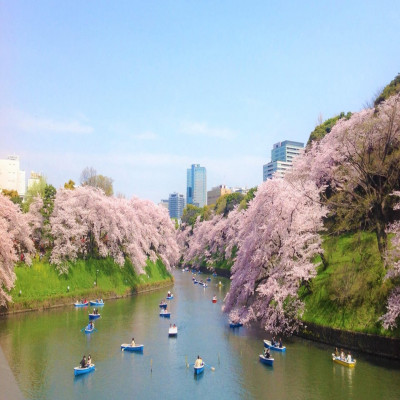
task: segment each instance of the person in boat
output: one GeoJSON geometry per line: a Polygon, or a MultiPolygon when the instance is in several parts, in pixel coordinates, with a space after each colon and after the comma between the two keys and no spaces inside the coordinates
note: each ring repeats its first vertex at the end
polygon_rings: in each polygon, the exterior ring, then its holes
{"type": "Polygon", "coordinates": [[[170,297],[171,296],[171,292],[169,291],[168,290],[167,297],[170,297]]]}
{"type": "Polygon", "coordinates": [[[341,349],[340,358],[342,361],[345,361],[345,354],[343,350],[344,349],[341,349]]]}
{"type": "Polygon", "coordinates": [[[282,348],[283,347],[282,340],[280,337],[279,342],[279,348],[282,348]]]}
{"type": "Polygon", "coordinates": [[[134,338],[132,336],[131,347],[135,347],[136,346],[134,338]]]}
{"type": "Polygon", "coordinates": [[[92,361],[91,356],[89,353],[87,360],[87,365],[85,366],[90,367],[92,365],[92,361]]]}
{"type": "Polygon", "coordinates": [[[173,328],[176,328],[176,324],[173,324],[173,328]]]}
{"type": "Polygon", "coordinates": [[[335,349],[335,353],[334,354],[336,355],[334,356],[338,358],[340,356],[337,346],[335,349]]]}
{"type": "Polygon", "coordinates": [[[201,367],[203,365],[203,361],[198,354],[197,360],[196,358],[195,365],[193,365],[197,368],[201,367]]]}
{"type": "Polygon", "coordinates": [[[271,344],[273,346],[275,346],[276,342],[275,337],[272,337],[271,344]]]}
{"type": "Polygon", "coordinates": [[[350,351],[349,351],[346,361],[349,363],[353,362],[352,361],[352,357],[350,351]]]}
{"type": "Polygon", "coordinates": [[[91,321],[89,325],[89,329],[92,330],[94,327],[94,323],[91,321]]]}
{"type": "Polygon", "coordinates": [[[269,359],[270,357],[270,352],[269,348],[264,348],[264,357],[269,359]]]}
{"type": "Polygon", "coordinates": [[[84,354],[83,357],[80,363],[80,367],[83,368],[87,367],[86,366],[86,357],[84,354]]]}

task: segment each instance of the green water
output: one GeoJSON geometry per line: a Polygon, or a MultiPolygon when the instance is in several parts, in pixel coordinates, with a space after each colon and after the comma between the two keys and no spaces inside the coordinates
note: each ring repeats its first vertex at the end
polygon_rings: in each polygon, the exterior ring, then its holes
{"type": "Polygon", "coordinates": [[[259,364],[258,357],[263,348],[262,339],[270,337],[257,329],[240,328],[235,330],[229,328],[226,315],[220,310],[230,281],[214,277],[206,289],[193,285],[191,273],[175,272],[174,299],[169,302],[172,315],[170,320],[159,317],[159,302],[167,293],[163,290],[125,299],[109,301],[100,309],[101,317],[95,324],[98,331],[86,336],[81,330],[88,321],[87,309],[64,308],[46,312],[21,314],[0,320],[0,344],[14,374],[20,390],[27,399],[194,399],[365,399],[400,399],[400,363],[355,353],[358,365],[353,369],[334,364],[330,359],[331,347],[294,338],[286,343],[287,353],[273,353],[275,360],[273,368],[259,364]],[[84,355],[91,353],[97,371],[74,378],[73,369],[84,355]],[[192,367],[186,368],[186,359],[192,364],[199,353],[215,371],[209,368],[199,377],[194,377],[192,367]],[[120,344],[129,342],[132,337],[144,346],[143,354],[120,352],[120,344]],[[169,323],[176,323],[179,329],[177,338],[168,338],[169,323]],[[218,297],[218,304],[212,304],[211,299],[215,293],[218,297]],[[221,280],[224,287],[219,288],[216,283],[221,280]]]}

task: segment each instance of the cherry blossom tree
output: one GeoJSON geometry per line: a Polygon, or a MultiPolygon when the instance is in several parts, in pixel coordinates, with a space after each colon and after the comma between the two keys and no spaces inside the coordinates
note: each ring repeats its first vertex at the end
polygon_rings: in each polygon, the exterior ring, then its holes
{"type": "Polygon", "coordinates": [[[399,189],[400,175],[400,94],[391,97],[375,109],[367,109],[352,115],[350,119],[341,119],[322,140],[313,142],[311,147],[304,156],[296,161],[297,174],[305,175],[319,186],[327,185],[327,189],[324,193],[326,203],[334,220],[334,231],[340,232],[356,229],[364,229],[373,231],[376,235],[381,256],[385,254],[387,244],[386,225],[391,221],[394,202],[392,192],[399,189]]]}
{"type": "Polygon", "coordinates": [[[21,212],[20,208],[9,199],[0,194],[0,234],[1,238],[0,243],[0,306],[6,306],[7,302],[11,301],[11,297],[8,293],[14,285],[15,279],[14,266],[17,261],[24,260],[29,266],[31,263],[30,255],[34,250],[34,246],[30,236],[31,230],[28,223],[29,217],[21,212]]]}
{"type": "Polygon", "coordinates": [[[272,179],[263,183],[259,188],[247,211],[241,219],[238,242],[239,248],[236,260],[232,268],[232,281],[230,290],[225,299],[224,311],[229,312],[232,320],[248,323],[258,320],[266,330],[274,333],[283,332],[289,334],[296,330],[300,324],[299,318],[303,308],[302,302],[298,299],[297,292],[301,283],[310,279],[316,274],[316,266],[312,261],[315,254],[321,251],[321,239],[318,233],[323,229],[322,218],[326,215],[326,211],[319,201],[320,189],[311,181],[304,182],[300,185],[294,185],[287,179],[272,179]]]}
{"type": "Polygon", "coordinates": [[[176,262],[179,254],[175,236],[175,228],[166,211],[150,202],[134,198],[130,200],[106,196],[102,190],[88,186],[84,186],[73,190],[59,189],[55,201],[53,214],[51,218],[52,234],[54,238],[54,246],[51,258],[51,262],[57,265],[61,272],[67,272],[70,261],[74,261],[79,257],[112,257],[119,265],[123,266],[126,258],[130,259],[138,273],[142,273],[148,258],[154,261],[160,257],[168,269],[176,262]]]}

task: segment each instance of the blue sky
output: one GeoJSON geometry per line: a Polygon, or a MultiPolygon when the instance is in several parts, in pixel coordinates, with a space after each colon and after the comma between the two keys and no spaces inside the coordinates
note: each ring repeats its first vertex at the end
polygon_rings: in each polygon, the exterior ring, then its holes
{"type": "Polygon", "coordinates": [[[262,181],[262,165],[270,160],[270,151],[273,143],[283,140],[307,141],[320,113],[326,119],[342,111],[357,111],[381,88],[393,79],[400,70],[400,4],[396,1],[286,1],[99,1],[0,1],[0,159],[11,154],[20,154],[22,169],[42,172],[50,183],[60,188],[69,178],[79,182],[80,173],[87,165],[114,179],[114,192],[158,201],[174,191],[186,193],[186,169],[194,162],[207,167],[207,188],[220,184],[253,187],[262,181]]]}

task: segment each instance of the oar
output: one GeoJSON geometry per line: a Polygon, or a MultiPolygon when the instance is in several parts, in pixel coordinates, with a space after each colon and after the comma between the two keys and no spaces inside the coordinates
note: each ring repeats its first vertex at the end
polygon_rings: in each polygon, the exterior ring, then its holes
{"type": "Polygon", "coordinates": [[[215,371],[215,368],[209,365],[204,363],[204,365],[208,367],[213,371],[215,371]]]}

